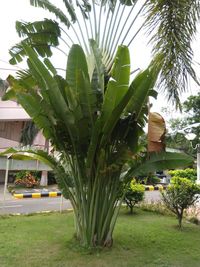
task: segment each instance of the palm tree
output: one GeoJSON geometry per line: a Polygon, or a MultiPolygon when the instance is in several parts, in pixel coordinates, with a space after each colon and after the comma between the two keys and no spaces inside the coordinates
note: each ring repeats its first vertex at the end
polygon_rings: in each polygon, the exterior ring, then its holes
{"type": "Polygon", "coordinates": [[[148,110],[147,105],[147,98],[151,95],[155,95],[154,87],[159,71],[154,65],[150,65],[145,71],[139,73],[129,85],[130,73],[130,62],[129,49],[125,46],[119,47],[111,70],[103,88],[99,85],[103,81],[101,73],[97,69],[102,70],[102,59],[93,40],[96,63],[92,77],[90,78],[88,65],[83,49],[78,45],[73,45],[69,52],[67,64],[66,78],[61,77],[48,59],[40,60],[38,54],[25,42],[21,44],[28,58],[27,62],[29,69],[28,83],[26,77],[17,78],[9,77],[10,90],[4,96],[4,100],[14,98],[21,104],[36,124],[38,128],[42,130],[44,135],[51,143],[57,153],[53,156],[44,151],[10,149],[3,154],[12,153],[18,158],[31,157],[42,161],[50,166],[54,171],[59,186],[64,196],[70,200],[74,210],[76,229],[76,236],[82,245],[89,247],[98,246],[111,246],[113,241],[112,236],[117,217],[123,197],[120,192],[122,183],[127,183],[134,176],[168,167],[173,168],[190,163],[192,159],[187,156],[162,152],[158,155],[150,152],[148,157],[140,151],[140,140],[146,120],[148,110]]]}

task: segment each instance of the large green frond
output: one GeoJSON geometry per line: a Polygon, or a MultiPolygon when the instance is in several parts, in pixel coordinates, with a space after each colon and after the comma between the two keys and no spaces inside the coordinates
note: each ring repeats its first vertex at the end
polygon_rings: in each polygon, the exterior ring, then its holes
{"type": "Polygon", "coordinates": [[[175,0],[168,1],[164,0],[148,0],[146,6],[147,21],[148,33],[152,31],[153,35],[151,41],[154,46],[153,49],[153,54],[155,58],[154,63],[158,65],[161,70],[159,82],[159,86],[163,92],[167,95],[169,100],[178,103],[180,102],[180,94],[186,90],[189,76],[198,82],[193,66],[193,60],[192,41],[197,30],[197,26],[200,16],[200,0],[183,0],[179,1],[175,0]]]}
{"type": "Polygon", "coordinates": [[[142,162],[137,164],[130,169],[126,175],[126,179],[127,178],[135,176],[146,175],[149,173],[152,173],[156,171],[170,169],[174,169],[180,167],[186,167],[193,163],[194,159],[192,157],[185,154],[179,153],[162,152],[158,153],[151,153],[146,157],[142,160],[142,162]]]}
{"type": "Polygon", "coordinates": [[[33,6],[38,7],[40,7],[47,10],[52,13],[63,23],[68,27],[70,26],[70,21],[62,10],[58,8],[50,2],[47,0],[30,0],[30,4],[33,6]]]}
{"type": "Polygon", "coordinates": [[[153,91],[159,72],[154,66],[149,66],[147,69],[141,72],[135,77],[130,86],[131,87],[132,87],[134,92],[126,108],[126,112],[131,114],[134,113],[135,115],[135,119],[138,120],[143,112],[142,113],[145,104],[147,103],[147,98],[153,94],[154,94],[155,97],[155,91],[153,91]]]}
{"type": "MultiPolygon", "coordinates": [[[[21,22],[17,21],[16,24],[16,29],[20,37],[25,37],[24,41],[23,39],[23,43],[25,42],[35,50],[40,56],[44,57],[48,57],[52,55],[51,47],[55,47],[58,46],[59,42],[59,38],[61,34],[60,29],[57,22],[47,19],[43,20],[45,21],[29,22],[21,22]]],[[[10,51],[11,58],[10,62],[11,64],[15,64],[21,62],[26,54],[24,49],[23,46],[22,42],[21,42],[11,48],[10,51]]]]}
{"type": "Polygon", "coordinates": [[[109,80],[105,95],[101,114],[96,121],[94,128],[94,130],[90,144],[88,155],[88,164],[90,164],[94,158],[96,152],[99,145],[99,150],[103,149],[106,143],[109,143],[110,138],[113,130],[119,119],[130,97],[131,92],[129,89],[130,65],[130,61],[128,48],[124,46],[120,46],[118,49],[117,55],[115,59],[115,63],[114,63],[110,80],[109,80]]]}

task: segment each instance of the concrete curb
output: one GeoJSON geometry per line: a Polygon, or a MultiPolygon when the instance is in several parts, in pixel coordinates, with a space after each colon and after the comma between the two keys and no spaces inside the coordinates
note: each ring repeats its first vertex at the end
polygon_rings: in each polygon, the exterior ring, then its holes
{"type": "Polygon", "coordinates": [[[150,186],[145,186],[145,191],[159,191],[157,190],[161,191],[166,189],[167,187],[167,185],[162,186],[164,185],[159,185],[155,186],[149,185],[150,186]]]}
{"type": "MultiPolygon", "coordinates": [[[[20,199],[27,198],[34,198],[51,197],[58,197],[62,195],[60,191],[56,192],[50,192],[34,193],[15,193],[13,194],[14,198],[20,199]]],[[[157,190],[161,191],[166,189],[168,187],[166,186],[159,185],[155,186],[149,185],[150,186],[145,186],[145,191],[159,191],[157,190]]]]}
{"type": "Polygon", "coordinates": [[[35,198],[50,197],[56,197],[61,196],[61,192],[43,192],[41,193],[17,193],[13,194],[14,198],[20,199],[25,198],[35,198]]]}

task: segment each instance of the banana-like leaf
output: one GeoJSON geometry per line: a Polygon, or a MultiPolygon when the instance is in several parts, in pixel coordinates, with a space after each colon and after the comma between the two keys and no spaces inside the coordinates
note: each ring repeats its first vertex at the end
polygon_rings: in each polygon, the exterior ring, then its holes
{"type": "Polygon", "coordinates": [[[125,179],[127,179],[132,176],[132,177],[135,176],[146,175],[151,172],[159,171],[160,170],[173,169],[181,167],[186,167],[193,163],[194,159],[190,156],[185,154],[179,153],[163,152],[159,152],[161,153],[150,153],[148,157],[143,160],[140,164],[138,164],[129,170],[125,177],[125,179]]]}
{"type": "Polygon", "coordinates": [[[54,119],[50,119],[50,114],[46,113],[44,109],[45,108],[44,105],[45,105],[44,101],[41,100],[37,94],[35,94],[35,97],[31,96],[30,94],[24,93],[18,93],[17,95],[17,99],[18,101],[23,107],[26,111],[31,117],[38,127],[40,130],[41,128],[46,139],[53,139],[55,138],[54,133],[54,131],[52,123],[54,119]]]}
{"type": "MultiPolygon", "coordinates": [[[[23,22],[17,21],[16,24],[16,30],[20,37],[24,37],[29,36],[29,37],[35,34],[43,34],[43,38],[47,38],[46,41],[46,43],[50,43],[53,45],[57,45],[58,43],[58,37],[60,36],[61,32],[59,26],[57,22],[50,19],[45,19],[41,21],[29,22],[23,22]],[[53,41],[52,37],[54,36],[57,38],[53,41]],[[49,33],[49,35],[45,34],[48,33],[49,33]]],[[[38,37],[41,38],[42,38],[42,36],[38,37]]]]}
{"type": "MultiPolygon", "coordinates": [[[[114,109],[112,113],[107,119],[102,129],[102,136],[100,144],[103,146],[105,145],[106,141],[110,139],[111,134],[113,130],[120,118],[123,113],[124,110],[129,101],[132,96],[133,92],[133,88],[129,86],[128,90],[116,107],[114,109]]],[[[134,139],[134,136],[133,137],[134,139]]]]}
{"type": "MultiPolygon", "coordinates": [[[[30,22],[21,22],[17,21],[16,24],[16,29],[20,37],[26,37],[23,41],[23,43],[26,43],[34,49],[39,55],[43,57],[47,56],[48,57],[52,55],[51,48],[51,47],[55,47],[59,45],[59,39],[61,34],[60,29],[58,23],[52,20],[46,19],[42,21],[30,22]]],[[[15,64],[22,61],[24,56],[26,55],[22,42],[12,47],[9,52],[12,58],[11,57],[10,61],[11,64],[15,64]]]]}
{"type": "Polygon", "coordinates": [[[46,59],[45,57],[44,62],[46,66],[49,70],[50,72],[51,70],[51,72],[55,77],[57,75],[57,71],[54,67],[50,60],[47,58],[46,59]]]}
{"type": "Polygon", "coordinates": [[[77,104],[81,106],[83,118],[89,118],[88,124],[92,125],[94,124],[93,119],[94,113],[96,110],[96,98],[94,92],[95,91],[92,91],[88,72],[88,68],[86,58],[83,49],[78,45],[73,45],[69,53],[67,65],[66,79],[69,86],[72,90],[75,98],[77,102],[77,104]]]}
{"type": "MultiPolygon", "coordinates": [[[[74,123],[74,117],[72,113],[68,108],[66,103],[61,93],[58,85],[55,79],[50,74],[48,70],[44,64],[40,61],[36,53],[29,47],[24,43],[23,46],[26,53],[29,57],[29,60],[31,64],[31,70],[33,70],[35,74],[36,73],[37,73],[37,77],[42,81],[41,93],[47,91],[48,91],[48,97],[53,108],[56,113],[69,129],[69,125],[74,123]]],[[[43,95],[46,99],[47,94],[43,94],[43,95]]]]}
{"type": "Polygon", "coordinates": [[[4,156],[7,155],[12,158],[15,159],[24,160],[28,160],[33,159],[38,160],[49,166],[49,167],[53,169],[57,166],[58,162],[46,152],[43,150],[37,150],[27,149],[26,147],[24,148],[10,148],[0,153],[0,156],[4,156]]]}
{"type": "Polygon", "coordinates": [[[108,87],[104,97],[104,101],[102,109],[102,115],[98,118],[94,127],[94,131],[92,137],[88,153],[88,166],[90,166],[96,152],[97,146],[100,150],[105,144],[105,143],[109,141],[111,133],[120,117],[124,109],[132,94],[132,89],[129,90],[129,85],[128,87],[130,72],[130,65],[129,52],[127,47],[121,46],[118,50],[115,63],[112,72],[112,76],[111,81],[109,81],[108,87]]]}
{"type": "MultiPolygon", "coordinates": [[[[9,61],[10,64],[14,65],[18,63],[22,62],[22,61],[25,56],[26,55],[21,43],[21,42],[19,43],[14,46],[9,50],[9,55],[10,53],[11,59],[9,61]]],[[[22,40],[25,42],[27,42],[27,39],[22,40]]]]}
{"type": "Polygon", "coordinates": [[[67,10],[71,17],[73,23],[74,22],[78,19],[77,18],[76,13],[72,3],[72,1],[64,0],[63,1],[64,3],[67,9],[67,10]]]}
{"type": "Polygon", "coordinates": [[[133,87],[134,91],[134,93],[127,106],[126,111],[128,113],[134,113],[136,117],[136,121],[139,118],[142,112],[143,107],[147,100],[147,98],[151,93],[152,95],[152,90],[154,86],[157,79],[158,73],[158,72],[155,68],[151,67],[149,67],[144,71],[138,74],[129,87],[133,87]]]}
{"type": "Polygon", "coordinates": [[[45,102],[37,92],[35,89],[29,88],[29,90],[27,90],[26,85],[26,83],[24,84],[23,80],[17,80],[15,79],[11,76],[9,76],[8,79],[10,86],[10,90],[3,96],[3,100],[11,99],[11,98],[15,97],[17,100],[19,102],[34,121],[38,127],[38,128],[43,130],[43,132],[44,136],[48,139],[55,139],[55,135],[54,134],[55,130],[52,128],[54,128],[55,120],[52,114],[50,107],[47,102],[45,102]]]}
{"type": "Polygon", "coordinates": [[[120,46],[118,49],[115,59],[113,67],[111,73],[111,77],[108,83],[108,84],[105,95],[102,110],[102,120],[105,121],[111,115],[113,111],[117,106],[123,98],[124,96],[127,92],[129,87],[130,67],[130,59],[129,52],[128,48],[124,46],[120,46]]]}
{"type": "Polygon", "coordinates": [[[58,8],[50,2],[47,0],[30,0],[30,4],[33,6],[38,7],[42,7],[40,8],[46,9],[50,12],[52,13],[62,22],[68,27],[70,26],[70,22],[68,18],[67,18],[65,14],[62,10],[58,8]]]}
{"type": "Polygon", "coordinates": [[[27,88],[32,88],[36,87],[34,88],[38,87],[38,83],[37,82],[33,77],[29,69],[27,69],[23,70],[17,71],[17,78],[21,80],[26,88],[29,89],[27,88]]]}
{"type": "Polygon", "coordinates": [[[71,49],[70,50],[68,57],[67,65],[66,78],[67,82],[72,89],[78,92],[77,83],[77,77],[78,71],[82,71],[84,74],[85,78],[89,80],[88,68],[86,58],[83,49],[78,45],[73,45],[71,49]]]}

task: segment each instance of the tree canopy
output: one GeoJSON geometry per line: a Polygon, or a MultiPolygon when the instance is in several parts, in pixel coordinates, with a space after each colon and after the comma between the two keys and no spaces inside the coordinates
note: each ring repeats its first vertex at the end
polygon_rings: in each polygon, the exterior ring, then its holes
{"type": "MultiPolygon", "coordinates": [[[[172,132],[175,131],[181,130],[186,127],[198,123],[200,123],[200,93],[196,94],[198,95],[193,95],[189,96],[187,100],[183,103],[183,112],[182,116],[177,118],[173,118],[169,120],[169,126],[172,130],[172,132]]],[[[190,154],[196,155],[194,148],[198,143],[199,145],[200,135],[200,126],[197,125],[197,126],[189,128],[188,131],[194,133],[196,136],[194,140],[192,142],[192,147],[191,145],[191,141],[189,141],[185,138],[185,134],[177,132],[174,136],[169,136],[167,139],[167,146],[180,149],[190,154]]]]}

